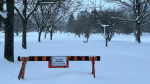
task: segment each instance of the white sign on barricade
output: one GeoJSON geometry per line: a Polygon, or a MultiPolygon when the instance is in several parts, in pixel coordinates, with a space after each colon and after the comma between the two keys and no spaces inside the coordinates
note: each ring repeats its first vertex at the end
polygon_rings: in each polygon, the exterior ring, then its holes
{"type": "Polygon", "coordinates": [[[57,56],[53,56],[52,59],[52,66],[67,66],[67,57],[57,56]]]}

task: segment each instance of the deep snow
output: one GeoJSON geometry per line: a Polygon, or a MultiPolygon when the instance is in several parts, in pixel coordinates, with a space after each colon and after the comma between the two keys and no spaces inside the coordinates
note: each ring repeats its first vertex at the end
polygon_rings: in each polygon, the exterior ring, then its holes
{"type": "Polygon", "coordinates": [[[15,34],[14,39],[14,50],[15,62],[13,63],[9,62],[4,59],[4,35],[2,32],[0,35],[0,43],[1,41],[0,48],[0,84],[49,84],[47,83],[54,84],[109,84],[150,84],[150,50],[150,34],[144,32],[141,38],[142,43],[140,44],[136,42],[135,43],[135,38],[133,34],[129,35],[122,35],[115,34],[115,35],[109,43],[108,41],[108,47],[105,47],[105,40],[101,34],[95,34],[91,35],[88,43],[83,43],[83,40],[86,40],[83,36],[74,38],[75,34],[70,34],[67,37],[68,33],[59,34],[61,33],[54,33],[53,38],[52,42],[49,38],[49,34],[47,34],[47,39],[44,39],[44,32],[41,37],[42,42],[38,42],[38,33],[34,32],[32,33],[27,33],[27,48],[26,50],[21,47],[22,35],[16,36],[15,34]],[[91,74],[92,68],[91,62],[89,60],[88,62],[82,61],[79,62],[75,61],[70,61],[69,64],[69,68],[48,68],[48,63],[47,61],[41,62],[32,62],[34,61],[27,62],[25,73],[25,79],[23,80],[18,80],[18,76],[21,66],[22,62],[18,62],[17,60],[17,56],[93,56],[93,55],[97,56],[101,56],[101,61],[96,61],[95,65],[96,73],[96,78],[93,78],[93,75],[91,74]]]}

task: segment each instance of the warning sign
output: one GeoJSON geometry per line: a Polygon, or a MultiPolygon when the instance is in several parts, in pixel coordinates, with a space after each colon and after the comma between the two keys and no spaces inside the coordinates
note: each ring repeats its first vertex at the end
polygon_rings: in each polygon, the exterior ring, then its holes
{"type": "Polygon", "coordinates": [[[58,56],[60,57],[56,56],[53,56],[52,59],[52,66],[67,66],[67,57],[58,56]]]}

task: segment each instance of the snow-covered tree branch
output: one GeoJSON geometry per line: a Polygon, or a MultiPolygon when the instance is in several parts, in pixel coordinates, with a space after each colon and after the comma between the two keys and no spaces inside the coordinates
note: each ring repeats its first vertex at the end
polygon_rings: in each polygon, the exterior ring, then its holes
{"type": "MultiPolygon", "coordinates": [[[[134,21],[136,25],[136,27],[134,31],[135,37],[136,39],[135,40],[140,43],[141,43],[140,35],[142,34],[141,30],[141,26],[143,26],[149,23],[149,21],[145,22],[145,24],[140,24],[143,23],[143,20],[150,16],[149,10],[150,6],[150,0],[131,0],[127,1],[123,0],[107,0],[105,1],[117,3],[119,6],[125,6],[130,8],[131,10],[132,12],[133,10],[133,16],[132,20],[128,20],[130,21],[134,21]]],[[[118,18],[117,16],[116,18],[118,18]]]]}

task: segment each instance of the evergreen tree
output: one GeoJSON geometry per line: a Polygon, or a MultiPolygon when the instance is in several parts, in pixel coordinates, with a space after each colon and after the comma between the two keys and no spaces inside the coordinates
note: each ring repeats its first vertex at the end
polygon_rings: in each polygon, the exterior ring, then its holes
{"type": "Polygon", "coordinates": [[[74,18],[73,14],[71,14],[68,20],[67,31],[65,32],[73,32],[73,24],[74,18]]]}

